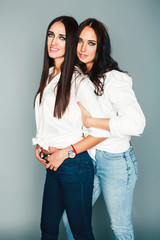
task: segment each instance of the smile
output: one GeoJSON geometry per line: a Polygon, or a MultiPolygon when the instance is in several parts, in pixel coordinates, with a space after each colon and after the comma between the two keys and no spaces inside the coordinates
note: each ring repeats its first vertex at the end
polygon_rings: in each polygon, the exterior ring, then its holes
{"type": "Polygon", "coordinates": [[[53,53],[58,52],[60,50],[57,48],[50,47],[50,52],[53,53]]]}

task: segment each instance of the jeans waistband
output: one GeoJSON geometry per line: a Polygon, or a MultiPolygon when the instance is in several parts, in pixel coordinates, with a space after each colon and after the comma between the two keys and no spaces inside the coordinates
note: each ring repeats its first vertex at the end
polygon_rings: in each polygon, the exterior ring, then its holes
{"type": "MultiPolygon", "coordinates": [[[[83,157],[87,156],[85,157],[90,157],[87,151],[84,151],[84,152],[77,154],[73,159],[72,157],[73,162],[75,159],[75,161],[79,158],[83,157]]],[[[48,163],[48,160],[44,159],[48,156],[52,154],[45,154],[42,150],[40,154],[43,153],[43,157],[42,158],[47,161],[45,162],[48,163]]],[[[71,159],[69,158],[68,158],[66,159],[71,159]]]]}

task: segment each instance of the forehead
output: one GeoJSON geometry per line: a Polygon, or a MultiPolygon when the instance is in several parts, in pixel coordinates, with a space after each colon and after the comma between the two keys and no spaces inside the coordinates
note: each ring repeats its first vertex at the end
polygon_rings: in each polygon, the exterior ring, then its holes
{"type": "Polygon", "coordinates": [[[81,32],[79,36],[81,38],[88,40],[93,40],[97,41],[97,37],[95,31],[93,30],[94,29],[89,26],[86,26],[81,32]]]}
{"type": "Polygon", "coordinates": [[[56,22],[50,27],[49,31],[51,31],[58,34],[65,34],[65,27],[63,23],[61,22],[56,22]]]}

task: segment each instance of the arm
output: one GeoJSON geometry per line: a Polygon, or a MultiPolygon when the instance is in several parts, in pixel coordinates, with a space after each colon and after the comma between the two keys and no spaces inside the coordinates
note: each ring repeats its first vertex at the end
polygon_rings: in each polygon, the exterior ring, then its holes
{"type": "Polygon", "coordinates": [[[82,114],[82,119],[83,123],[86,128],[96,128],[105,130],[110,131],[109,122],[110,119],[108,118],[92,118],[90,114],[87,111],[82,105],[80,102],[77,102],[77,103],[81,110],[82,114]]]}
{"type": "MultiPolygon", "coordinates": [[[[39,162],[45,166],[46,166],[46,161],[47,160],[43,159],[43,153],[40,152],[43,150],[37,143],[37,145],[35,149],[35,156],[38,161],[39,159],[39,162]]],[[[52,153],[60,149],[53,147],[52,149],[52,153]]]]}
{"type": "MultiPolygon", "coordinates": [[[[50,168],[52,170],[56,171],[58,168],[63,162],[67,157],[68,159],[68,149],[66,146],[66,148],[58,150],[52,154],[48,157],[46,158],[49,162],[50,163],[46,164],[46,168],[50,168]]],[[[99,138],[88,135],[87,137],[78,142],[74,144],[73,145],[76,150],[77,154],[78,154],[91,148],[106,139],[104,138],[99,138]]]]}
{"type": "MultiPolygon", "coordinates": [[[[80,101],[93,117],[104,117],[103,113],[96,99],[96,96],[94,92],[94,87],[90,80],[86,78],[85,80],[81,81],[81,78],[79,82],[77,78],[76,87],[76,97],[75,101],[80,101]]],[[[90,129],[88,133],[88,136],[75,144],[74,143],[75,150],[76,148],[77,153],[80,153],[87,150],[92,147],[96,145],[107,138],[109,136],[109,132],[104,130],[98,129],[90,129]]],[[[62,164],[65,159],[68,158],[68,148],[66,148],[57,151],[47,158],[49,162],[46,166],[47,168],[54,169],[54,171],[56,171],[58,167],[62,164]]]]}
{"type": "MultiPolygon", "coordinates": [[[[88,128],[88,135],[91,135],[95,137],[109,137],[110,135],[109,128],[105,128],[100,125],[100,128],[98,123],[98,126],[97,123],[97,117],[98,119],[102,119],[106,118],[106,116],[102,110],[97,98],[97,97],[94,92],[94,86],[92,82],[87,78],[84,80],[83,81],[78,89],[77,99],[77,103],[79,106],[81,110],[82,118],[82,119],[84,126],[88,128]],[[85,114],[90,116],[89,123],[88,127],[84,121],[84,116],[85,114]],[[82,109],[81,109],[81,106],[83,106],[82,109]],[[83,113],[82,110],[83,109],[84,109],[83,113]]],[[[103,125],[105,125],[105,121],[104,120],[103,125]]]]}
{"type": "Polygon", "coordinates": [[[88,128],[92,127],[106,130],[110,132],[112,136],[118,136],[130,135],[137,136],[143,132],[145,125],[145,118],[143,113],[139,105],[133,90],[132,87],[132,79],[124,73],[114,72],[109,78],[104,90],[104,94],[107,100],[109,100],[112,105],[113,111],[118,114],[111,118],[97,118],[93,118],[85,109],[80,102],[77,102],[81,110],[82,114],[82,118],[84,126],[88,128]]]}
{"type": "Polygon", "coordinates": [[[132,88],[132,79],[127,74],[118,72],[119,71],[113,71],[109,76],[105,89],[105,93],[104,91],[105,97],[109,100],[112,105],[114,111],[115,111],[116,115],[111,118],[109,122],[110,132],[112,136],[120,137],[125,135],[132,136],[139,136],[143,132],[145,125],[145,117],[139,104],[132,88]]]}

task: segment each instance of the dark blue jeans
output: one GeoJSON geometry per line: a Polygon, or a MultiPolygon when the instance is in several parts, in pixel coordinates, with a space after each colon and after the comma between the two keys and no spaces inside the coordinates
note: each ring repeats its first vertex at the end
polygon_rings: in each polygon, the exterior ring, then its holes
{"type": "Polygon", "coordinates": [[[87,152],[79,153],[74,159],[67,158],[58,169],[56,172],[47,168],[46,180],[44,188],[43,202],[42,207],[41,225],[42,235],[42,240],[58,240],[59,224],[65,208],[68,218],[69,222],[73,235],[76,240],[94,240],[91,224],[92,202],[93,181],[94,177],[94,169],[92,161],[90,157],[87,152]]]}

